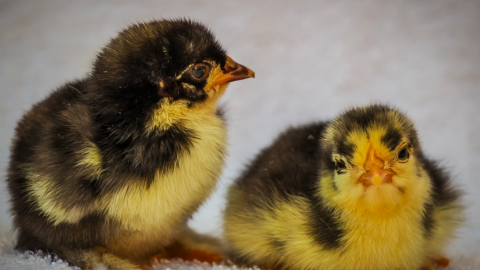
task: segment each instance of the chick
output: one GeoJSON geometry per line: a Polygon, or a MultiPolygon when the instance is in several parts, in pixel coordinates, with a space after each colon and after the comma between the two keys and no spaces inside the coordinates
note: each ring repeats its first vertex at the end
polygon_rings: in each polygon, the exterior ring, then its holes
{"type": "Polygon", "coordinates": [[[224,233],[232,256],[239,263],[277,269],[406,269],[410,270],[430,267],[435,263],[448,266],[448,260],[443,257],[442,251],[463,219],[460,192],[450,184],[450,179],[443,169],[423,154],[413,123],[402,113],[391,107],[378,105],[350,109],[331,122],[316,123],[297,128],[291,128],[277,138],[275,142],[261,152],[229,190],[227,206],[225,212],[224,233]]]}
{"type": "Polygon", "coordinates": [[[14,225],[18,232],[17,248],[23,250],[42,250],[55,253],[74,265],[90,268],[105,266],[111,269],[131,269],[147,262],[150,256],[164,251],[167,246],[193,242],[192,238],[199,238],[185,225],[188,219],[213,191],[224,163],[226,151],[226,136],[225,123],[217,112],[217,102],[230,82],[255,76],[253,71],[233,61],[204,25],[188,20],[156,20],[151,22],[135,24],[122,31],[105,46],[97,56],[90,75],[83,79],[65,84],[27,112],[18,124],[13,144],[8,173],[8,186],[11,196],[14,225]]]}

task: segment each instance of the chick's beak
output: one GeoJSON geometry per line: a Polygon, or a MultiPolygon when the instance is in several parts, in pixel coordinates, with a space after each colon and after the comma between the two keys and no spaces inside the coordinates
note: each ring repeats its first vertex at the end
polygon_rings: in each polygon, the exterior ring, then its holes
{"type": "Polygon", "coordinates": [[[215,79],[211,84],[213,86],[219,85],[221,86],[229,83],[233,81],[241,80],[249,78],[254,78],[255,76],[255,72],[246,67],[236,62],[231,58],[228,56],[226,56],[226,62],[223,68],[226,72],[222,75],[215,79]]]}
{"type": "Polygon", "coordinates": [[[360,182],[366,187],[367,187],[373,184],[377,187],[383,183],[392,183],[392,177],[394,174],[392,170],[383,169],[384,165],[384,161],[376,156],[374,150],[370,148],[367,159],[364,165],[364,168],[367,172],[363,174],[360,178],[359,182],[360,182]]]}

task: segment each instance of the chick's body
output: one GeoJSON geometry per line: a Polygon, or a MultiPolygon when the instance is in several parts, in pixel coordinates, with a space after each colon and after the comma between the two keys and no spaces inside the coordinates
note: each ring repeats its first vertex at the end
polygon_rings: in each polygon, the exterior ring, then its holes
{"type": "Polygon", "coordinates": [[[448,176],[435,163],[424,156],[421,150],[415,130],[411,121],[395,109],[378,105],[350,110],[331,122],[318,123],[298,128],[291,128],[280,136],[273,144],[262,151],[229,190],[224,226],[225,234],[232,256],[240,263],[290,269],[420,269],[442,258],[442,251],[461,221],[462,209],[459,199],[459,192],[450,185],[448,176]]]}
{"type": "Polygon", "coordinates": [[[85,79],[66,84],[30,110],[19,123],[13,145],[8,180],[15,226],[18,230],[17,248],[50,251],[79,266],[94,267],[104,265],[112,269],[131,269],[174,242],[182,242],[182,238],[195,234],[186,227],[186,221],[214,189],[224,162],[226,139],[225,124],[216,111],[216,102],[225,90],[229,82],[253,76],[253,72],[229,58],[210,32],[201,24],[185,20],[170,21],[164,20],[133,25],[123,31],[106,46],[98,56],[91,75],[85,79]]]}

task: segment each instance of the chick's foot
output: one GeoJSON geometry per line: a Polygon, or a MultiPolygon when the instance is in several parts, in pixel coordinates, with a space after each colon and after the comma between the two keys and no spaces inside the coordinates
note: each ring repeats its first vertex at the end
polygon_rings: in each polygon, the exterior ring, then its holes
{"type": "Polygon", "coordinates": [[[161,253],[155,255],[151,258],[150,262],[153,264],[158,264],[161,259],[171,259],[176,258],[181,259],[187,261],[192,261],[196,260],[201,262],[214,263],[220,263],[226,259],[224,256],[216,253],[213,253],[197,249],[189,249],[179,244],[174,244],[174,245],[167,247],[166,250],[161,253]]]}
{"type": "MultiPolygon", "coordinates": [[[[440,257],[440,258],[433,260],[433,263],[431,264],[441,267],[447,267],[449,265],[450,261],[450,260],[444,257],[440,257]]],[[[436,268],[430,265],[429,265],[421,268],[420,270],[433,270],[436,268]]]]}
{"type": "Polygon", "coordinates": [[[435,260],[435,261],[437,265],[443,267],[447,267],[449,265],[450,261],[449,259],[444,257],[441,257],[435,260]]]}

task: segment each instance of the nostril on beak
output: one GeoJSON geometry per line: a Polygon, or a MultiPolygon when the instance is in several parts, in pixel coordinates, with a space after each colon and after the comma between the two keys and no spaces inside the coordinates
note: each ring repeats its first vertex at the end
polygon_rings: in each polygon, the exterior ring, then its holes
{"type": "Polygon", "coordinates": [[[365,161],[364,168],[367,172],[370,171],[372,163],[371,161],[367,161],[366,163],[365,161]]]}
{"type": "Polygon", "coordinates": [[[226,57],[225,70],[228,72],[238,69],[238,64],[229,57],[228,56],[226,57]]]}
{"type": "Polygon", "coordinates": [[[383,160],[377,158],[374,162],[376,166],[377,165],[379,168],[383,168],[384,166],[385,165],[383,160]]]}
{"type": "Polygon", "coordinates": [[[383,168],[384,166],[384,161],[376,156],[374,150],[372,149],[370,149],[368,155],[368,157],[364,164],[364,168],[366,171],[370,171],[373,165],[375,165],[380,168],[383,168]]]}

